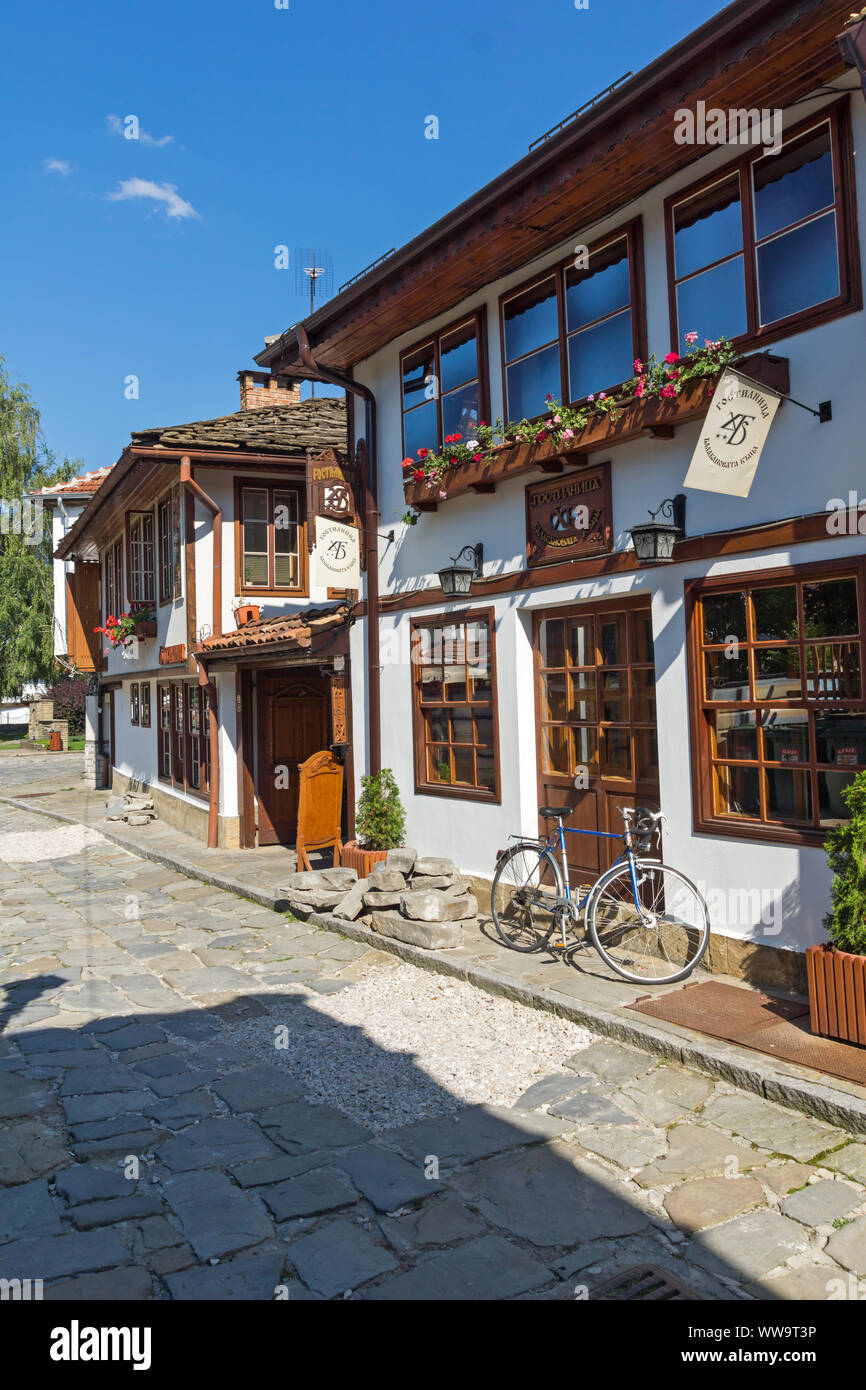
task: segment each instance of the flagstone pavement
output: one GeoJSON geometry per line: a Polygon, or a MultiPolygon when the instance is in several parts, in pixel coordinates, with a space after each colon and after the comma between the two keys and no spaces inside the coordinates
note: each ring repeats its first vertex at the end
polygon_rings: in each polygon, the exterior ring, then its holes
{"type": "MultiPolygon", "coordinates": [[[[602,1039],[545,1069],[512,1107],[463,1104],[441,1088],[439,1114],[387,1128],[317,1101],[268,1035],[293,1026],[315,997],[352,989],[396,965],[392,957],[153,864],[105,841],[34,863],[4,858],[4,835],[45,831],[48,821],[28,811],[0,808],[0,1281],[42,1280],[44,1297],[84,1299],[582,1299],[623,1268],[653,1263],[706,1299],[837,1299],[866,1296],[866,1145],[843,1130],[618,1043],[602,1039]]],[[[334,1046],[357,1066],[359,1030],[335,1025],[334,1046]]],[[[8,795],[10,764],[0,763],[0,795],[8,795]]],[[[375,1090],[376,1048],[367,1048],[371,1090],[375,1090]]],[[[0,1297],[14,1297],[17,1286],[0,1282],[0,1297]]],[[[30,781],[36,787],[42,760],[33,759],[30,781]]]]}

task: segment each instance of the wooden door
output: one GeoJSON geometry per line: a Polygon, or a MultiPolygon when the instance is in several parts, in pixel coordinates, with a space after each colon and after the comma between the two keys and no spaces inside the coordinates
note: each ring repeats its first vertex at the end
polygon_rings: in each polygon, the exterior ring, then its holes
{"type": "MultiPolygon", "coordinates": [[[[624,825],[617,808],[635,804],[657,809],[659,795],[654,662],[651,615],[648,601],[625,600],[539,612],[534,621],[539,804],[575,808],[565,824],[578,829],[619,833],[624,825]],[[586,786],[577,790],[574,780],[576,770],[583,769],[586,786]]],[[[569,864],[575,874],[573,882],[589,882],[620,854],[621,844],[587,835],[569,835],[566,841],[569,864]]],[[[540,820],[540,830],[549,832],[555,822],[540,820]]],[[[688,735],[684,729],[684,757],[688,735]]]]}
{"type": "Polygon", "coordinates": [[[326,680],[318,676],[295,676],[288,673],[272,674],[260,673],[258,677],[258,721],[259,735],[257,785],[260,844],[294,844],[296,837],[298,817],[299,766],[315,753],[330,748],[329,699],[326,680]]]}

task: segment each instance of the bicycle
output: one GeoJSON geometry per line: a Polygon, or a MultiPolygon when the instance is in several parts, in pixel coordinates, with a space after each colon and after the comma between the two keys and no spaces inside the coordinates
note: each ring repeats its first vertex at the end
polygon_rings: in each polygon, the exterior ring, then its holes
{"type": "Polygon", "coordinates": [[[557,949],[568,949],[568,928],[577,926],[583,914],[584,931],[604,962],[621,977],[632,982],[666,984],[685,979],[702,960],[709,942],[709,914],[700,891],[684,874],[654,857],[646,857],[665,817],[646,808],[618,808],[625,822],[623,835],[566,827],[562,819],[572,813],[569,808],[541,807],[541,818],[557,820],[557,829],[545,839],[519,838],[513,846],[499,853],[491,893],[491,913],[499,935],[511,949],[526,953],[543,949],[558,928],[557,949]],[[565,834],[583,834],[611,840],[622,839],[624,849],[615,862],[597,878],[578,901],[572,895],[565,846],[565,834]],[[562,867],[555,855],[561,851],[562,867]]]}

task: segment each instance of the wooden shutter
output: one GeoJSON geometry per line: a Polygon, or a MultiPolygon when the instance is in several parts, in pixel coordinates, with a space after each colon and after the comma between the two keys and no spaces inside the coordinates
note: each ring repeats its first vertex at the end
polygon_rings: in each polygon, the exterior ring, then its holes
{"type": "Polygon", "coordinates": [[[67,576],[66,595],[67,657],[82,671],[100,670],[102,663],[101,637],[93,631],[100,622],[99,563],[78,562],[73,573],[67,576]]]}

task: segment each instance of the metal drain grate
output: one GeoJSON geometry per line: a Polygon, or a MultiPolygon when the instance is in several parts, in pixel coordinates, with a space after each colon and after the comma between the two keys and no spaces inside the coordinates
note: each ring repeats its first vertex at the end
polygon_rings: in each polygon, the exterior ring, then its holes
{"type": "Polygon", "coordinates": [[[625,1270],[593,1289],[591,1295],[592,1300],[633,1301],[702,1301],[699,1295],[693,1292],[667,1272],[653,1265],[638,1265],[625,1270]]]}

